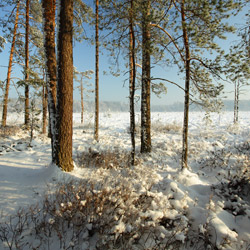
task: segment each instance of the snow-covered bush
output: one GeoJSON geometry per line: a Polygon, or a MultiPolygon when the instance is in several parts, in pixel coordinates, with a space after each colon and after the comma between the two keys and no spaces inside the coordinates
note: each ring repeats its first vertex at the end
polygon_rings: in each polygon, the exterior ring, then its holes
{"type": "Polygon", "coordinates": [[[164,249],[164,247],[183,242],[188,229],[188,221],[186,217],[173,208],[165,195],[149,191],[139,194],[131,186],[121,185],[110,187],[103,184],[99,185],[86,183],[77,183],[71,182],[60,186],[53,196],[46,199],[44,209],[49,216],[48,221],[53,221],[52,227],[57,231],[57,235],[62,234],[63,239],[71,237],[71,241],[75,244],[91,244],[93,237],[97,240],[95,244],[100,249],[164,249]],[[79,238],[85,240],[79,243],[79,238]],[[78,235],[74,239],[73,235],[78,235]]]}
{"type": "Polygon", "coordinates": [[[218,149],[220,150],[216,150],[208,152],[207,156],[199,160],[199,165],[200,163],[201,168],[211,169],[211,170],[215,168],[224,168],[229,165],[228,164],[231,154],[231,153],[224,149],[218,149]]]}
{"type": "Polygon", "coordinates": [[[31,208],[27,213],[22,212],[23,218],[22,224],[20,220],[12,220],[10,226],[8,223],[0,224],[0,239],[8,245],[13,242],[13,248],[9,249],[14,249],[15,242],[22,243],[22,249],[75,249],[94,249],[165,249],[171,245],[176,247],[182,244],[185,240],[188,229],[188,219],[182,212],[175,209],[171,204],[166,195],[152,191],[146,191],[142,193],[135,192],[132,186],[122,184],[111,187],[104,184],[89,183],[85,181],[78,182],[74,181],[59,184],[55,192],[46,195],[44,202],[40,207],[31,208]]]}

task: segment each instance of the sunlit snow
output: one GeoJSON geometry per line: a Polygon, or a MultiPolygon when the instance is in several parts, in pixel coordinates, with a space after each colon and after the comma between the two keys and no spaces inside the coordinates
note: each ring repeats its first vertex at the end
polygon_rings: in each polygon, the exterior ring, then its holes
{"type": "MultiPolygon", "coordinates": [[[[194,112],[190,114],[189,151],[189,169],[181,171],[180,165],[182,142],[181,130],[183,113],[172,112],[174,113],[152,113],[152,154],[140,156],[143,170],[137,166],[132,185],[141,194],[148,192],[149,196],[156,198],[157,203],[153,200],[149,210],[142,211],[140,215],[152,218],[151,223],[164,217],[176,219],[179,215],[183,225],[191,225],[192,230],[197,230],[201,237],[205,237],[207,230],[210,230],[210,236],[220,249],[249,249],[250,239],[250,183],[248,187],[248,196],[239,198],[239,202],[235,202],[237,195],[232,198],[233,193],[223,189],[232,175],[238,171],[238,167],[250,167],[245,159],[250,157],[250,151],[239,153],[238,148],[246,144],[250,145],[250,112],[240,112],[239,124],[233,126],[233,112],[211,114],[210,121],[204,120],[205,114],[200,112],[194,112]],[[231,242],[223,248],[222,242],[229,241],[231,242]],[[170,128],[164,130],[164,125],[170,128]],[[164,204],[168,204],[164,211],[164,204]]],[[[14,215],[19,207],[27,207],[38,202],[55,183],[69,179],[86,179],[112,182],[112,178],[118,178],[119,173],[109,170],[94,168],[85,168],[77,165],[77,156],[84,152],[94,151],[101,152],[116,150],[128,152],[131,148],[129,129],[129,113],[100,113],[100,142],[93,141],[93,114],[84,114],[84,125],[80,124],[80,114],[74,114],[73,154],[76,166],[72,173],[63,173],[55,166],[50,164],[51,156],[50,139],[37,133],[29,148],[29,136],[28,132],[19,132],[14,135],[0,137],[0,202],[1,222],[5,221],[8,215],[14,215]]],[[[121,216],[112,230],[115,233],[131,232],[132,228],[130,224],[125,224],[121,216]]],[[[11,125],[22,124],[23,115],[11,113],[7,121],[11,125]]],[[[80,249],[94,249],[94,241],[86,240],[82,244],[80,249]]],[[[159,237],[164,238],[168,236],[169,232],[164,226],[158,227],[161,232],[159,237]]],[[[184,243],[186,239],[185,232],[180,232],[175,236],[178,241],[184,243]]],[[[140,136],[137,132],[136,143],[137,156],[140,149],[140,136]]],[[[50,218],[49,224],[55,224],[54,218],[50,218]]],[[[192,249],[187,244],[181,249],[192,249]]],[[[140,118],[138,113],[135,120],[139,123],[140,118]]],[[[79,202],[84,206],[87,201],[83,200],[79,202]]],[[[69,202],[60,206],[70,206],[69,202]]],[[[0,240],[0,250],[4,247],[0,240]]],[[[126,168],[122,174],[126,176],[126,168]]],[[[73,247],[74,242],[68,243],[73,247]]]]}

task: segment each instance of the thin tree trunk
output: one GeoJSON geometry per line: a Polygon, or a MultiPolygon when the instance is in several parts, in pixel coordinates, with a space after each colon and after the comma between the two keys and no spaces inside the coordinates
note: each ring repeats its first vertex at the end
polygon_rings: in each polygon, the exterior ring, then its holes
{"type": "Polygon", "coordinates": [[[143,1],[143,5],[142,36],[142,78],[141,101],[141,153],[151,152],[151,120],[150,107],[150,103],[151,79],[150,81],[151,75],[151,69],[150,56],[151,52],[150,39],[150,9],[151,5],[150,0],[146,0],[148,1],[143,1]]]}
{"type": "Polygon", "coordinates": [[[83,94],[83,76],[81,76],[81,124],[83,124],[83,115],[84,109],[83,94]]]}
{"type": "Polygon", "coordinates": [[[7,113],[8,103],[9,91],[11,75],[13,59],[14,52],[15,46],[16,36],[18,24],[19,15],[19,11],[20,1],[17,2],[16,10],[16,14],[14,27],[13,36],[10,53],[8,69],[7,76],[5,91],[4,99],[3,103],[2,122],[2,126],[5,127],[7,122],[7,113]]]}
{"type": "Polygon", "coordinates": [[[130,0],[130,24],[129,28],[130,32],[129,60],[130,74],[130,122],[131,146],[132,144],[131,159],[131,165],[133,166],[135,163],[135,110],[134,105],[135,85],[136,74],[135,63],[135,41],[133,25],[133,0],[130,0]]]}
{"type": "Polygon", "coordinates": [[[26,24],[25,43],[25,121],[24,123],[27,128],[29,125],[30,120],[29,117],[29,86],[28,82],[29,78],[29,14],[30,4],[30,0],[26,0],[26,24]]]}
{"type": "Polygon", "coordinates": [[[182,27],[183,31],[183,35],[185,51],[185,74],[186,72],[185,81],[185,95],[184,114],[183,135],[183,139],[182,160],[182,168],[187,168],[188,166],[188,131],[189,111],[189,101],[190,95],[189,97],[190,89],[190,54],[188,36],[186,27],[185,6],[185,0],[182,0],[181,9],[182,27]]]}
{"type": "Polygon", "coordinates": [[[43,0],[42,3],[43,9],[44,29],[45,37],[44,44],[46,56],[46,66],[48,79],[47,83],[48,95],[48,99],[49,121],[49,134],[48,134],[51,139],[52,157],[52,162],[54,163],[56,162],[55,155],[56,150],[55,146],[56,140],[56,95],[57,73],[57,64],[55,44],[55,20],[56,4],[56,0],[43,0]]]}
{"type": "Polygon", "coordinates": [[[239,79],[237,82],[237,89],[236,104],[236,123],[238,123],[239,117],[239,90],[240,92],[239,87],[240,89],[239,79]]]}
{"type": "Polygon", "coordinates": [[[57,93],[56,132],[56,143],[57,141],[56,150],[56,162],[59,167],[64,171],[69,172],[73,170],[72,149],[73,120],[73,50],[72,46],[73,34],[73,0],[61,0],[60,9],[58,49],[58,76],[57,93]]]}
{"type": "Polygon", "coordinates": [[[95,28],[96,34],[95,33],[96,52],[95,73],[95,121],[94,134],[94,138],[97,142],[99,139],[99,0],[96,0],[96,24],[95,28]]]}
{"type": "Polygon", "coordinates": [[[43,117],[42,121],[43,119],[42,133],[45,134],[46,134],[47,120],[48,102],[48,90],[46,86],[43,86],[43,117]]]}
{"type": "Polygon", "coordinates": [[[234,85],[235,89],[234,96],[234,123],[236,124],[238,121],[239,105],[239,90],[240,92],[239,88],[240,88],[239,80],[237,80],[234,85]]]}
{"type": "Polygon", "coordinates": [[[234,94],[234,125],[236,122],[236,113],[237,107],[236,109],[237,105],[237,82],[235,82],[234,85],[235,89],[234,94]]]}

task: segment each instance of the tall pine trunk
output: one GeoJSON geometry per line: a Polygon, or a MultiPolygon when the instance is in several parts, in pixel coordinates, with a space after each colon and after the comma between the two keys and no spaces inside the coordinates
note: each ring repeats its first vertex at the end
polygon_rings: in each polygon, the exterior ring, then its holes
{"type": "Polygon", "coordinates": [[[95,32],[96,30],[95,39],[95,43],[96,49],[95,54],[96,52],[95,70],[95,119],[94,134],[94,138],[97,142],[99,139],[99,0],[96,0],[96,21],[95,32]]]}
{"type": "Polygon", "coordinates": [[[5,127],[7,122],[7,112],[8,104],[9,92],[11,75],[13,60],[14,51],[15,47],[16,36],[18,24],[19,15],[19,11],[20,1],[17,2],[16,10],[16,14],[14,27],[13,36],[10,53],[8,69],[7,76],[5,91],[3,104],[2,121],[2,126],[5,127]]]}
{"type": "Polygon", "coordinates": [[[42,127],[42,133],[45,134],[46,134],[47,120],[48,102],[48,90],[46,86],[43,86],[43,97],[42,101],[43,107],[43,111],[42,122],[43,120],[42,127]]]}
{"type": "Polygon", "coordinates": [[[185,97],[184,112],[183,133],[183,139],[182,160],[182,168],[187,168],[188,166],[188,132],[189,112],[189,103],[190,95],[189,97],[190,89],[190,56],[189,43],[187,31],[186,27],[185,6],[185,0],[182,0],[181,9],[182,27],[183,33],[183,37],[185,52],[185,97]]]}
{"type": "Polygon", "coordinates": [[[69,172],[73,170],[72,149],[73,120],[73,50],[72,46],[73,34],[73,0],[61,0],[60,5],[59,25],[58,48],[58,77],[57,92],[56,133],[56,162],[59,167],[64,171],[69,172]]]}
{"type": "Polygon", "coordinates": [[[46,58],[46,66],[48,79],[47,83],[48,99],[49,121],[49,137],[51,137],[52,159],[53,164],[56,162],[55,155],[56,150],[55,146],[56,140],[56,95],[57,73],[57,61],[56,57],[55,38],[55,20],[56,4],[56,0],[43,0],[42,3],[43,8],[44,30],[45,36],[44,43],[46,58]]]}
{"type": "Polygon", "coordinates": [[[141,153],[151,152],[151,120],[150,107],[150,103],[151,79],[150,81],[151,75],[151,69],[150,56],[151,52],[150,35],[150,11],[151,5],[150,0],[147,0],[142,2],[142,78],[141,101],[141,153]]]}
{"type": "Polygon", "coordinates": [[[133,0],[130,0],[130,18],[129,23],[130,21],[129,29],[130,33],[129,40],[130,38],[129,47],[129,64],[130,80],[129,84],[130,96],[130,127],[131,143],[132,147],[131,156],[131,165],[133,166],[135,163],[135,109],[134,105],[135,87],[136,72],[135,65],[135,42],[133,18],[133,0]]]}
{"type": "Polygon", "coordinates": [[[26,23],[25,42],[25,119],[24,123],[27,128],[29,125],[30,120],[29,117],[29,82],[28,84],[29,76],[29,16],[30,4],[30,0],[26,0],[26,23]]]}

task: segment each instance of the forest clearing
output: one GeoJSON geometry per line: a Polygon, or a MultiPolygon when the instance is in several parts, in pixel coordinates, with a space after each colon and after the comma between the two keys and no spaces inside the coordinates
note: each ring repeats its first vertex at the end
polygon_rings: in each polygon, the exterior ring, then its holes
{"type": "MultiPolygon", "coordinates": [[[[142,156],[139,151],[139,133],[136,137],[136,163],[134,167],[129,166],[129,156],[131,149],[129,131],[129,113],[107,113],[100,113],[100,139],[97,143],[93,138],[93,114],[86,112],[84,125],[80,123],[80,114],[74,113],[73,154],[75,167],[72,173],[63,172],[55,166],[50,165],[51,146],[49,138],[36,132],[31,143],[30,134],[16,127],[15,134],[1,132],[0,155],[0,200],[1,218],[0,231],[1,249],[208,249],[250,249],[250,218],[249,169],[250,145],[249,112],[240,112],[239,125],[233,125],[233,112],[212,113],[209,120],[203,112],[190,112],[190,151],[189,168],[181,171],[181,130],[182,118],[181,113],[152,113],[152,153],[142,156]],[[8,248],[8,244],[12,244],[12,248],[8,248]]],[[[11,127],[21,123],[22,114],[10,114],[11,127]]]]}

